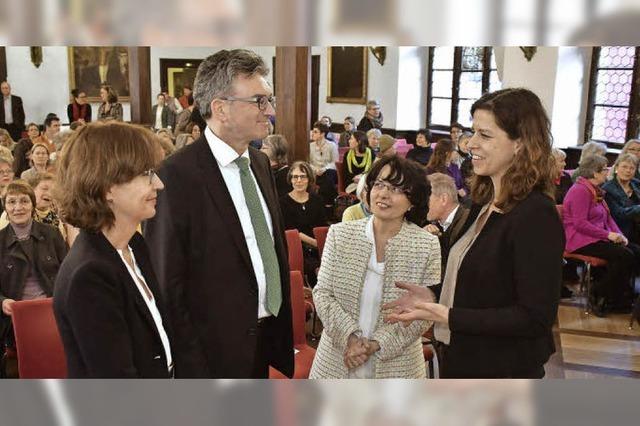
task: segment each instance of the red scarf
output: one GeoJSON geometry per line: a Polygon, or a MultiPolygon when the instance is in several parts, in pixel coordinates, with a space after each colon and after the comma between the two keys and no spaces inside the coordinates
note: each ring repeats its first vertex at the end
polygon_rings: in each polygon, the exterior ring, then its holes
{"type": "Polygon", "coordinates": [[[72,117],[74,122],[79,120],[80,119],[86,119],[86,114],[87,104],[81,105],[74,101],[72,104],[72,117]]]}
{"type": "Polygon", "coordinates": [[[604,191],[600,188],[594,185],[587,179],[583,177],[579,177],[575,183],[585,186],[591,193],[593,197],[594,204],[602,204],[606,211],[608,216],[610,216],[610,211],[607,204],[604,200],[604,191]]]}

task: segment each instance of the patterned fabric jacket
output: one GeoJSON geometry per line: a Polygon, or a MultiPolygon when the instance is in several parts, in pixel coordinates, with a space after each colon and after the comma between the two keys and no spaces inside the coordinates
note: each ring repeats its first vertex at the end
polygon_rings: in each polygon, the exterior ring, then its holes
{"type": "MultiPolygon", "coordinates": [[[[343,355],[349,335],[359,330],[360,299],[369,260],[373,247],[365,232],[369,218],[332,225],[329,230],[323,253],[317,284],[313,292],[314,301],[324,329],[310,374],[310,378],[347,378],[349,373],[343,361],[343,355]]],[[[438,284],[440,280],[440,251],[438,239],[416,225],[405,222],[397,235],[388,241],[385,252],[385,266],[382,304],[393,301],[404,293],[394,285],[399,281],[429,286],[438,284]]],[[[425,378],[425,368],[421,340],[422,334],[431,326],[431,322],[417,321],[405,328],[402,324],[385,324],[381,313],[371,339],[379,342],[380,350],[374,354],[374,378],[425,378]]]]}

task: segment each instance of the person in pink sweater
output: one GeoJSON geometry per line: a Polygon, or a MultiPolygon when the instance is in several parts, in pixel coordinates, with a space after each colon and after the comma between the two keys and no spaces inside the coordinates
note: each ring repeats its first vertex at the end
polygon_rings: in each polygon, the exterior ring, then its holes
{"type": "Polygon", "coordinates": [[[606,274],[592,292],[591,306],[594,313],[599,316],[603,316],[607,310],[630,309],[634,290],[630,284],[634,258],[632,251],[627,248],[628,241],[615,222],[603,197],[604,193],[600,187],[607,179],[608,168],[606,157],[599,155],[592,155],[583,160],[584,168],[581,164],[582,175],[566,194],[563,205],[563,222],[566,238],[566,251],[578,254],[593,256],[607,260],[606,274]]]}

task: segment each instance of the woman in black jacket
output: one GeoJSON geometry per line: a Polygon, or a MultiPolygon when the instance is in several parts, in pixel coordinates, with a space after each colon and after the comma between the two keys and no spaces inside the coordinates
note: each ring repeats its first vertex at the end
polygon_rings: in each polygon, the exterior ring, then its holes
{"type": "Polygon", "coordinates": [[[395,309],[387,317],[388,321],[432,320],[436,322],[435,337],[441,344],[441,377],[458,378],[539,378],[544,376],[544,364],[555,350],[552,329],[556,316],[561,287],[564,235],[562,226],[554,205],[553,164],[549,121],[538,97],[527,89],[514,88],[487,94],[474,103],[471,109],[475,134],[469,143],[475,175],[472,190],[474,205],[466,231],[451,249],[439,303],[433,303],[433,294],[414,285],[399,284],[409,292],[386,307],[395,309]]]}
{"type": "Polygon", "coordinates": [[[14,301],[39,299],[52,296],[56,276],[67,251],[66,245],[61,235],[55,228],[40,223],[34,220],[36,200],[33,190],[26,182],[19,180],[8,184],[3,200],[9,223],[0,233],[0,301],[2,308],[0,316],[0,353],[7,346],[13,346],[14,342],[11,324],[12,308],[14,301]]]}
{"type": "Polygon", "coordinates": [[[148,129],[123,123],[91,123],[81,128],[75,137],[65,144],[58,166],[57,198],[63,220],[81,229],[58,274],[54,296],[54,312],[65,349],[69,378],[169,378],[173,368],[169,332],[160,293],[144,239],[136,230],[141,222],[154,216],[157,192],[163,189],[163,184],[154,172],[160,153],[157,139],[148,129]]]}

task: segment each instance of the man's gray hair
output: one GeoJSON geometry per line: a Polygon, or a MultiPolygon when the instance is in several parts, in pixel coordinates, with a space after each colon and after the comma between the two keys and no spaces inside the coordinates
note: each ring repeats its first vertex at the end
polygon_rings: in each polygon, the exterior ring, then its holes
{"type": "Polygon", "coordinates": [[[437,196],[445,194],[449,197],[450,201],[455,204],[459,204],[458,199],[458,193],[456,187],[455,182],[453,178],[445,174],[441,173],[434,173],[427,176],[431,186],[431,193],[437,196]]]}
{"type": "Polygon", "coordinates": [[[232,50],[222,50],[206,58],[199,66],[194,83],[193,97],[203,119],[208,119],[212,116],[211,103],[216,98],[232,95],[232,85],[235,79],[240,76],[251,77],[256,74],[266,76],[269,70],[261,56],[252,51],[244,49],[236,49],[232,50]]]}

